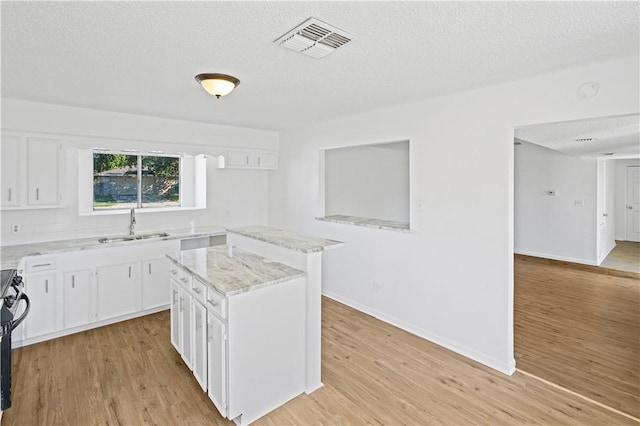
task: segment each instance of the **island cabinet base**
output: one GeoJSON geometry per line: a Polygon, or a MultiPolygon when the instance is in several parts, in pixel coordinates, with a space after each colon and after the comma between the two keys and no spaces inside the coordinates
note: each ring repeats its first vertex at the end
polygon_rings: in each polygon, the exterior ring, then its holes
{"type": "MultiPolygon", "coordinates": [[[[302,272],[289,268],[295,273],[292,277],[224,295],[205,282],[204,278],[193,271],[200,264],[207,264],[205,252],[191,251],[194,262],[182,264],[174,258],[170,271],[172,277],[172,341],[197,380],[222,416],[242,426],[251,423],[305,391],[305,330],[305,278],[302,272]]],[[[269,261],[255,256],[259,265],[277,265],[269,261]]],[[[234,271],[242,278],[243,272],[234,271]]],[[[209,249],[211,257],[215,249],[209,249]]]]}
{"type": "Polygon", "coordinates": [[[304,279],[300,278],[260,289],[239,294],[228,298],[228,334],[227,338],[228,406],[226,417],[241,425],[249,424],[305,391],[305,292],[304,279]]]}

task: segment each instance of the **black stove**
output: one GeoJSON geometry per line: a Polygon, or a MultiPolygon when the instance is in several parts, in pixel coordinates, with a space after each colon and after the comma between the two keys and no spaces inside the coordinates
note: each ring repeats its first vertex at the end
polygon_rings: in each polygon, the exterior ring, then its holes
{"type": "Polygon", "coordinates": [[[7,269],[1,271],[0,280],[0,379],[0,410],[4,410],[11,407],[11,335],[13,330],[24,320],[30,309],[30,302],[27,296],[24,292],[24,286],[20,277],[15,269],[7,269]],[[19,318],[15,318],[19,306],[21,301],[25,302],[26,306],[19,318]]]}

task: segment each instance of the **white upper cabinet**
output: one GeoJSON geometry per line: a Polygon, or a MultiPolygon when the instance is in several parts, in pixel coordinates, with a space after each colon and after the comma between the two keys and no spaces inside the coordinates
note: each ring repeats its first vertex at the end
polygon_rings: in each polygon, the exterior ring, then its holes
{"type": "Polygon", "coordinates": [[[0,206],[19,206],[18,191],[20,181],[19,177],[21,157],[20,142],[18,137],[11,136],[7,136],[3,134],[0,148],[1,168],[1,195],[0,206]]]}
{"type": "Polygon", "coordinates": [[[60,145],[59,141],[52,139],[29,138],[27,143],[28,147],[28,205],[54,205],[60,203],[59,194],[60,158],[60,145]]]}
{"type": "Polygon", "coordinates": [[[0,149],[1,164],[2,168],[1,181],[0,207],[4,209],[27,209],[61,207],[63,202],[61,181],[62,159],[62,145],[59,139],[34,137],[17,134],[3,134],[0,149]]]}
{"type": "Polygon", "coordinates": [[[230,150],[227,154],[225,168],[263,169],[267,170],[272,169],[277,169],[278,158],[277,151],[264,151],[242,150],[230,150]]]}

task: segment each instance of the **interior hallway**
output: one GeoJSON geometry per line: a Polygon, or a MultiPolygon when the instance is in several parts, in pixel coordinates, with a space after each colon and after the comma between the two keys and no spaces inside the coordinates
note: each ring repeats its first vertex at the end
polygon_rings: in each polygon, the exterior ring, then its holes
{"type": "Polygon", "coordinates": [[[629,272],[619,272],[608,269],[515,255],[515,268],[514,336],[517,368],[567,388],[639,419],[640,412],[640,274],[629,272]]]}
{"type": "Polygon", "coordinates": [[[603,267],[627,271],[637,272],[640,273],[640,242],[620,241],[616,241],[616,246],[603,261],[599,267],[603,267]]]}

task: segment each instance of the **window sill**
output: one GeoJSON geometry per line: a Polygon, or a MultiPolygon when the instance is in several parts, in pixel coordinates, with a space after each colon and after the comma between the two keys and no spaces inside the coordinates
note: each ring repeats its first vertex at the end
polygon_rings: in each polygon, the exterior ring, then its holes
{"type": "MultiPolygon", "coordinates": [[[[205,210],[207,207],[199,207],[196,206],[192,207],[179,207],[157,208],[135,208],[135,214],[157,213],[164,212],[192,211],[197,210],[205,210]]],[[[95,210],[82,212],[79,212],[79,216],[97,216],[120,215],[130,215],[130,208],[125,209],[101,210],[95,210]]]]}
{"type": "Polygon", "coordinates": [[[381,229],[402,232],[410,232],[410,227],[409,223],[386,220],[343,215],[330,215],[332,216],[319,217],[315,218],[316,220],[357,226],[361,226],[376,229],[381,229]]]}

